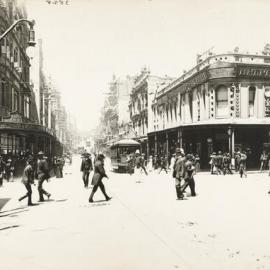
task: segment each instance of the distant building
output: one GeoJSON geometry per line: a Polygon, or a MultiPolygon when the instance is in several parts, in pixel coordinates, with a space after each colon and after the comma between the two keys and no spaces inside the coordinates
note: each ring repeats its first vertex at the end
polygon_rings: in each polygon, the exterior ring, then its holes
{"type": "Polygon", "coordinates": [[[150,71],[144,68],[139,75],[135,78],[134,83],[130,97],[129,108],[130,117],[131,121],[131,130],[133,134],[132,138],[137,140],[141,143],[143,152],[148,153],[147,147],[148,137],[147,138],[148,131],[148,127],[150,127],[153,120],[153,115],[148,112],[152,110],[151,105],[157,91],[162,85],[163,87],[173,80],[167,76],[161,77],[155,76],[150,74],[150,71]]]}

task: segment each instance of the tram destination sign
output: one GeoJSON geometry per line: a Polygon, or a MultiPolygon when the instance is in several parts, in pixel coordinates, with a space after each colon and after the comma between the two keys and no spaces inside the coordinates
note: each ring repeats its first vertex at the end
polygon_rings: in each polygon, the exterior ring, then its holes
{"type": "Polygon", "coordinates": [[[242,77],[246,77],[263,78],[270,78],[270,68],[260,67],[255,68],[253,67],[239,67],[237,72],[238,76],[242,77]]]}

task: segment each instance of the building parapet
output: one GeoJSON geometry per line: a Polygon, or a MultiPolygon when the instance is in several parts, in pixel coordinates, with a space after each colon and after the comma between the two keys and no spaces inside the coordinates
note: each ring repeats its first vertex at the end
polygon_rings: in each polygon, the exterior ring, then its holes
{"type": "Polygon", "coordinates": [[[163,88],[157,93],[157,97],[158,97],[172,90],[185,82],[200,71],[214,64],[222,62],[240,64],[257,64],[269,66],[270,64],[270,56],[268,55],[249,54],[237,53],[224,53],[222,54],[212,55],[208,57],[204,60],[175,80],[173,81],[163,88]]]}

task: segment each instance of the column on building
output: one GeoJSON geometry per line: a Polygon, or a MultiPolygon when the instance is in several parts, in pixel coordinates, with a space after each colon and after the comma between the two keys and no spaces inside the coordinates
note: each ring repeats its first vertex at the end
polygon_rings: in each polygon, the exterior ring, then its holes
{"type": "Polygon", "coordinates": [[[205,112],[204,101],[203,97],[204,93],[204,87],[205,86],[201,85],[198,90],[199,103],[200,117],[200,121],[205,120],[205,112]]]}
{"type": "Polygon", "coordinates": [[[172,105],[171,100],[169,100],[168,105],[168,123],[167,128],[170,128],[172,125],[172,112],[171,114],[172,110],[172,105]]]}
{"type": "Polygon", "coordinates": [[[249,89],[247,84],[246,83],[242,83],[240,86],[240,98],[241,118],[248,118],[249,114],[248,109],[249,111],[249,89]]]}
{"type": "Polygon", "coordinates": [[[176,124],[176,101],[174,97],[172,104],[172,120],[173,118],[172,122],[172,126],[173,128],[176,124]]]}
{"type": "Polygon", "coordinates": [[[179,90],[178,94],[177,103],[177,124],[180,124],[182,120],[181,117],[181,95],[179,90]]]}
{"type": "Polygon", "coordinates": [[[184,104],[185,112],[185,123],[190,123],[192,122],[190,109],[189,98],[189,93],[187,92],[184,94],[185,98],[185,106],[184,104]]]}
{"type": "Polygon", "coordinates": [[[197,88],[193,89],[192,98],[192,104],[193,118],[193,122],[197,122],[198,120],[198,105],[197,101],[198,103],[197,98],[197,89],[195,89],[197,88]]]}
{"type": "Polygon", "coordinates": [[[257,93],[258,91],[257,95],[259,107],[258,105],[258,118],[264,118],[265,116],[265,88],[260,85],[257,88],[257,93]]]}
{"type": "Polygon", "coordinates": [[[209,93],[209,84],[207,83],[204,84],[205,92],[205,108],[204,113],[205,117],[204,119],[206,120],[210,118],[210,111],[209,104],[210,106],[209,93]]]}

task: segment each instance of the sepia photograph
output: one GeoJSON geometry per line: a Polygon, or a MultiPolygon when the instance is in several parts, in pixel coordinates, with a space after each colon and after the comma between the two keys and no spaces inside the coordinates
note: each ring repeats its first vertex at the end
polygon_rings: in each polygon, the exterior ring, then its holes
{"type": "Polygon", "coordinates": [[[270,132],[270,0],[0,0],[0,270],[270,270],[270,132]]]}

